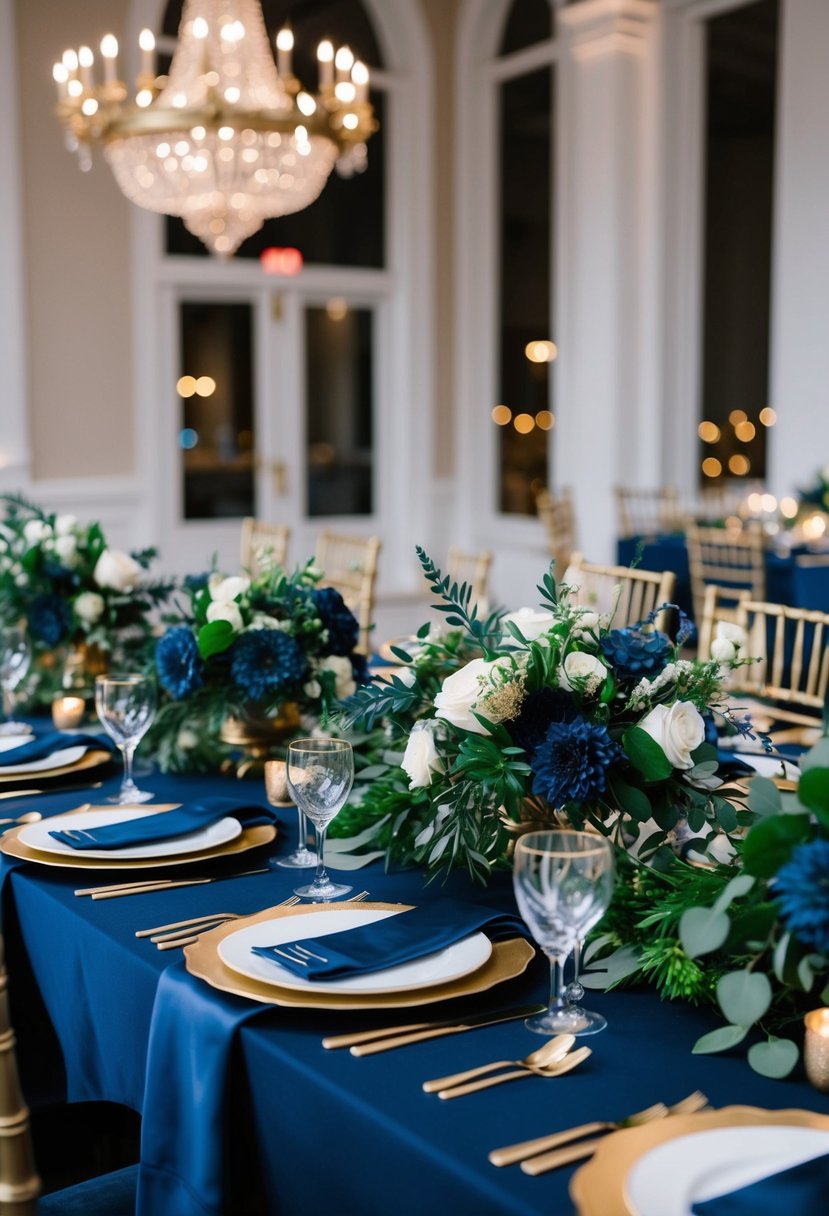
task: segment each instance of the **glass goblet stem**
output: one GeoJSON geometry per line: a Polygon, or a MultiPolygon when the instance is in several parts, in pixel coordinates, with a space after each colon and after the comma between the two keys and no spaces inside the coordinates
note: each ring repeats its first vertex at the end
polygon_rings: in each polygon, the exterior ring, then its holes
{"type": "Polygon", "coordinates": [[[317,862],[313,886],[322,887],[329,883],[330,880],[324,865],[324,850],[328,824],[321,826],[315,825],[316,835],[316,844],[317,862]]]}
{"type": "Polygon", "coordinates": [[[577,1005],[584,997],[584,989],[580,981],[580,970],[582,946],[582,942],[579,938],[575,943],[572,954],[574,968],[573,973],[573,977],[564,990],[564,997],[569,1005],[577,1005]]]}
{"type": "Polygon", "coordinates": [[[560,1013],[566,1009],[566,1005],[562,995],[564,966],[567,954],[555,954],[545,951],[550,964],[550,987],[547,1014],[560,1013]]]}

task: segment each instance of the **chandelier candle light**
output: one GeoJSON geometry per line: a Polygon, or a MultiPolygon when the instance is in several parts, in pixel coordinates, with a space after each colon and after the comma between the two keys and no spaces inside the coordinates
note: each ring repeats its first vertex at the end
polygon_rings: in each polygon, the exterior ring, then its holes
{"type": "Polygon", "coordinates": [[[377,127],[368,97],[369,71],[346,46],[336,50],[328,39],[317,46],[318,93],[308,92],[292,72],[294,35],[287,25],[277,33],[274,62],[259,0],[185,0],[175,54],[167,77],[155,75],[155,38],[149,29],[139,35],[140,65],[134,98],[118,75],[118,42],[111,33],[102,38],[103,80],[96,83],[94,57],[89,47],[66,51],[52,70],[58,91],[58,114],[67,129],[68,147],[78,153],[81,169],[91,168],[91,148],[100,144],[123,193],[136,205],[179,218],[216,255],[228,257],[269,218],[296,212],[310,205],[320,194],[335,164],[340,174],[347,177],[366,168],[365,141],[377,127]]]}

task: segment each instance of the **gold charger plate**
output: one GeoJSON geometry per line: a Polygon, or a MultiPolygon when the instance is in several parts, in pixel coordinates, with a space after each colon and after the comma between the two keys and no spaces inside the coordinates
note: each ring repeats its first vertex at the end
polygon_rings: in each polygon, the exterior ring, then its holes
{"type": "MultiPolygon", "coordinates": [[[[494,943],[490,958],[476,971],[452,981],[432,987],[372,996],[329,995],[323,992],[310,994],[263,983],[235,972],[221,961],[217,946],[226,937],[251,924],[286,917],[331,910],[331,904],[306,905],[268,909],[242,920],[235,920],[201,935],[197,942],[184,949],[187,970],[214,988],[263,1003],[287,1007],[350,1010],[357,1009],[406,1008],[450,1000],[485,991],[524,972],[536,951],[523,937],[494,943]]],[[[360,909],[384,911],[408,909],[412,905],[360,902],[360,909]]]]}
{"type": "Polygon", "coordinates": [[[746,1106],[731,1106],[686,1116],[675,1116],[618,1132],[605,1138],[590,1161],[573,1175],[570,1185],[570,1195],[580,1216],[637,1216],[627,1195],[626,1182],[632,1167],[644,1155],[659,1145],[679,1137],[712,1129],[745,1126],[800,1126],[829,1131],[829,1117],[810,1111],[795,1109],[772,1111],[746,1106]]]}
{"type": "MultiPolygon", "coordinates": [[[[244,828],[239,836],[221,845],[177,856],[126,860],[108,860],[69,856],[39,851],[23,843],[19,838],[26,825],[22,825],[6,832],[0,839],[0,852],[24,861],[61,868],[93,870],[119,870],[156,869],[205,862],[245,852],[251,849],[268,844],[276,838],[277,831],[274,825],[261,825],[244,828]]],[[[153,808],[160,812],[173,809],[182,804],[163,804],[153,808]]],[[[85,811],[96,808],[85,806],[77,809],[85,811]]]]}
{"type": "Polygon", "coordinates": [[[37,783],[50,780],[55,777],[62,776],[98,767],[112,760],[112,752],[101,750],[89,750],[75,764],[61,766],[46,770],[40,770],[22,773],[4,773],[0,766],[0,784],[23,783],[37,783]]]}

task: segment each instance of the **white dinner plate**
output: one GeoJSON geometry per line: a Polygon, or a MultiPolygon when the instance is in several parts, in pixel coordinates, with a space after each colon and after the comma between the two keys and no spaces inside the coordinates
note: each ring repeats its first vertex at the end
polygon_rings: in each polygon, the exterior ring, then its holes
{"type": "Polygon", "coordinates": [[[121,823],[159,813],[155,807],[140,808],[131,808],[125,813],[125,808],[117,808],[74,813],[64,816],[54,816],[26,826],[19,834],[19,839],[26,845],[41,852],[91,859],[134,860],[171,857],[212,848],[224,844],[240,835],[243,829],[236,819],[226,817],[197,831],[166,840],[121,849],[75,849],[51,836],[50,831],[68,829],[91,829],[114,823],[121,823]]]}
{"type": "Polygon", "coordinates": [[[217,947],[221,962],[238,973],[267,984],[297,991],[346,995],[379,995],[434,986],[460,978],[478,969],[488,960],[492,951],[492,944],[485,934],[478,932],[444,949],[410,962],[370,974],[329,981],[313,981],[299,978],[275,962],[252,953],[252,946],[268,946],[320,937],[377,922],[398,913],[384,910],[332,907],[329,911],[278,917],[243,928],[225,938],[217,947]]]}
{"type": "Polygon", "coordinates": [[[787,759],[765,755],[748,754],[740,751],[735,751],[737,757],[752,768],[760,775],[768,777],[784,777],[789,780],[795,780],[800,777],[801,771],[797,764],[787,759]]]}
{"type": "MultiPolygon", "coordinates": [[[[42,758],[18,764],[6,764],[0,765],[0,775],[28,774],[47,771],[76,763],[89,748],[85,745],[59,749],[42,758]]],[[[12,736],[14,737],[0,739],[0,752],[7,753],[33,741],[31,736],[12,736]]]]}
{"type": "Polygon", "coordinates": [[[646,1153],[633,1165],[625,1180],[625,1189],[629,1210],[636,1216],[690,1216],[692,1204],[718,1197],[829,1152],[829,1132],[807,1127],[782,1126],[740,1126],[705,1130],[668,1141],[646,1153]]]}

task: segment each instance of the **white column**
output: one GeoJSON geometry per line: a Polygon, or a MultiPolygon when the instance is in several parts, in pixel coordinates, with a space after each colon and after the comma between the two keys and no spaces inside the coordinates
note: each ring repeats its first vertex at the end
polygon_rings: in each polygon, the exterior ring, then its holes
{"type": "Polygon", "coordinates": [[[774,258],[772,288],[772,351],[770,404],[777,410],[778,422],[770,438],[769,486],[779,494],[809,483],[816,468],[829,462],[829,74],[826,69],[826,52],[829,45],[829,2],[825,0],[787,0],[782,8],[776,158],[774,258]]]}
{"type": "Polygon", "coordinates": [[[657,5],[650,0],[586,0],[560,10],[557,16],[562,44],[558,90],[558,139],[559,219],[557,229],[558,295],[555,310],[560,349],[556,399],[556,485],[572,484],[575,493],[580,547],[590,560],[607,560],[613,557],[616,528],[613,485],[649,485],[659,481],[659,402],[653,369],[657,365],[654,310],[656,276],[649,251],[655,246],[653,173],[654,139],[649,107],[653,105],[657,5]]]}
{"type": "Polygon", "coordinates": [[[4,32],[0,42],[0,112],[4,116],[0,128],[0,259],[0,368],[2,372],[2,386],[0,390],[0,491],[25,490],[29,477],[29,449],[26,409],[26,357],[24,320],[25,310],[23,246],[24,238],[20,188],[22,164],[20,152],[18,90],[14,0],[0,0],[0,29],[4,32]]]}

